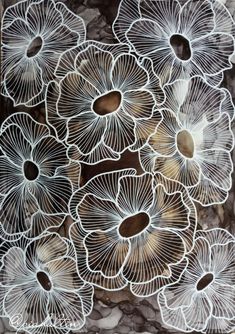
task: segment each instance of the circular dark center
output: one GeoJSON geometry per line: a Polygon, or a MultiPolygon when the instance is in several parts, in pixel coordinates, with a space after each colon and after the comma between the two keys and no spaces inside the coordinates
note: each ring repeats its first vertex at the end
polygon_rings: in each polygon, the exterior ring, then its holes
{"type": "Polygon", "coordinates": [[[190,59],[191,55],[191,50],[189,42],[186,38],[181,35],[177,34],[173,35],[172,35],[170,39],[170,43],[172,47],[174,50],[175,55],[181,60],[187,61],[186,60],[190,59]]]}
{"type": "Polygon", "coordinates": [[[119,232],[122,237],[127,238],[132,237],[138,234],[144,230],[149,224],[149,216],[145,213],[143,212],[129,217],[124,220],[121,224],[119,228],[119,232]]]}
{"type": "Polygon", "coordinates": [[[102,96],[98,97],[95,101],[93,105],[93,109],[95,113],[101,116],[104,116],[109,114],[115,111],[119,108],[122,98],[121,93],[118,91],[112,91],[102,96]]]}
{"type": "Polygon", "coordinates": [[[213,274],[209,273],[208,273],[202,277],[198,282],[196,287],[198,291],[200,291],[204,289],[212,282],[214,277],[213,274]]]}
{"type": "Polygon", "coordinates": [[[43,41],[42,42],[42,38],[39,36],[35,38],[31,41],[31,42],[27,49],[27,57],[33,57],[38,54],[39,51],[41,50],[43,41]]]}
{"type": "Polygon", "coordinates": [[[37,273],[37,279],[40,284],[44,290],[49,291],[51,290],[52,286],[52,284],[49,277],[48,276],[45,272],[40,271],[38,272],[37,273]]]}
{"type": "Polygon", "coordinates": [[[177,146],[181,154],[187,158],[192,158],[194,154],[194,143],[193,139],[191,135],[187,130],[182,130],[184,131],[180,131],[177,135],[177,146]]]}
{"type": "Polygon", "coordinates": [[[38,176],[39,172],[39,170],[36,164],[31,161],[25,161],[24,166],[24,174],[26,178],[30,181],[31,181],[35,180],[38,176]]]}

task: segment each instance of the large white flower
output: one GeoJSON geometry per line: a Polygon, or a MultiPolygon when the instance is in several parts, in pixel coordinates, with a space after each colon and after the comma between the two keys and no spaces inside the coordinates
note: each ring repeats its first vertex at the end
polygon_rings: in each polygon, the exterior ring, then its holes
{"type": "Polygon", "coordinates": [[[0,272],[2,285],[8,289],[3,302],[3,308],[12,325],[15,329],[20,331],[48,333],[48,328],[53,328],[54,332],[58,331],[63,333],[72,330],[78,330],[84,325],[85,317],[92,311],[93,288],[89,285],[84,283],[79,276],[76,269],[76,264],[71,249],[71,245],[66,238],[61,238],[58,234],[54,233],[38,237],[31,241],[24,238],[10,248],[3,258],[3,266],[0,272]]]}
{"type": "Polygon", "coordinates": [[[56,73],[61,79],[60,83],[52,82],[48,88],[47,99],[47,114],[48,120],[54,127],[57,133],[65,139],[67,143],[79,152],[82,160],[92,163],[106,159],[118,159],[119,155],[127,148],[142,144],[142,139],[150,134],[149,118],[151,118],[156,99],[158,103],[164,101],[164,94],[156,77],[154,88],[146,67],[151,67],[151,63],[140,65],[135,57],[128,53],[128,47],[124,45],[105,45],[94,43],[86,43],[80,47],[76,48],[62,54],[56,73]]]}
{"type": "Polygon", "coordinates": [[[230,57],[233,53],[234,49],[234,40],[228,26],[233,24],[230,16],[222,4],[218,5],[213,3],[208,0],[196,1],[189,0],[182,5],[176,0],[140,0],[136,1],[128,0],[122,0],[117,17],[114,23],[114,30],[118,39],[123,42],[128,41],[134,50],[140,57],[150,57],[153,61],[155,73],[159,76],[163,83],[197,75],[207,78],[211,76],[216,83],[220,82],[222,78],[221,73],[226,69],[231,68],[230,57]],[[219,77],[213,78],[218,75],[219,77]]]}
{"type": "Polygon", "coordinates": [[[45,125],[40,124],[33,120],[29,114],[19,113],[11,116],[3,122],[0,132],[0,148],[3,154],[0,158],[1,171],[0,172],[0,192],[2,196],[0,204],[0,218],[3,229],[7,234],[17,234],[28,231],[34,234],[40,233],[49,227],[60,225],[68,211],[68,204],[72,191],[76,189],[75,183],[76,179],[78,184],[80,169],[79,164],[70,164],[66,154],[66,146],[51,135],[50,136],[49,128],[45,125]],[[73,173],[71,176],[71,183],[69,175],[72,167],[73,173]]]}
{"type": "Polygon", "coordinates": [[[76,220],[80,219],[80,223],[76,223],[71,227],[70,234],[76,248],[79,272],[83,279],[106,289],[121,289],[129,282],[134,293],[138,285],[146,283],[153,284],[152,288],[155,292],[168,282],[176,281],[179,274],[174,269],[175,264],[180,263],[188,247],[186,233],[192,241],[194,231],[191,227],[195,222],[195,217],[191,211],[192,203],[185,202],[183,194],[174,187],[171,191],[152,177],[152,175],[147,173],[140,176],[130,175],[134,170],[123,170],[99,175],[87,183],[81,190],[74,194],[71,201],[71,213],[76,220]]]}
{"type": "Polygon", "coordinates": [[[197,232],[194,246],[192,250],[186,257],[188,263],[178,283],[165,287],[159,297],[159,303],[163,320],[166,325],[176,328],[180,331],[189,332],[193,331],[223,333],[228,333],[234,328],[235,322],[235,238],[226,231],[221,229],[215,229],[213,230],[197,232]]]}
{"type": "Polygon", "coordinates": [[[221,90],[213,87],[208,84],[199,77],[195,77],[188,80],[178,80],[171,84],[165,86],[166,97],[166,101],[159,112],[162,116],[162,120],[158,125],[155,132],[150,138],[147,146],[142,149],[140,153],[140,157],[143,167],[147,170],[161,173],[164,177],[181,183],[186,187],[191,197],[203,205],[208,205],[225,201],[232,183],[231,178],[233,167],[230,153],[234,146],[233,134],[231,130],[231,119],[234,113],[234,108],[228,95],[225,90],[221,90]]]}
{"type": "Polygon", "coordinates": [[[49,81],[55,77],[54,71],[61,53],[70,48],[84,41],[85,37],[85,27],[82,19],[73,13],[61,2],[54,3],[53,0],[43,0],[31,1],[27,0],[18,2],[18,3],[6,9],[3,17],[2,34],[2,77],[3,93],[11,98],[15,105],[24,104],[29,106],[37,104],[44,100],[45,92],[45,88],[49,81]]]}

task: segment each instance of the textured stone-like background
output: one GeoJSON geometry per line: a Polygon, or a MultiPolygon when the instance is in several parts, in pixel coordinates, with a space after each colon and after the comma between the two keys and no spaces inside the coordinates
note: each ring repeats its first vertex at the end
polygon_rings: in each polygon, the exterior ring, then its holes
{"type": "MultiPolygon", "coordinates": [[[[107,292],[96,288],[94,310],[87,320],[86,326],[79,332],[83,333],[124,334],[144,333],[142,334],[155,333],[161,334],[176,333],[174,331],[167,329],[162,326],[159,312],[156,297],[152,297],[143,299],[134,297],[128,290],[116,292],[107,292]]],[[[92,39],[108,43],[114,43],[115,41],[112,32],[111,26],[116,14],[120,0],[59,0],[64,2],[70,9],[81,16],[85,21],[87,28],[87,39],[92,39]]],[[[207,208],[198,207],[198,216],[199,224],[204,228],[222,227],[228,229],[231,233],[235,234],[235,182],[233,182],[233,186],[228,199],[224,205],[218,205],[207,208]]],[[[43,105],[30,109],[21,107],[13,108],[12,103],[10,99],[6,99],[1,96],[0,104],[1,108],[0,117],[0,123],[9,115],[17,111],[22,111],[29,112],[37,119],[43,122],[45,110],[43,105]]],[[[123,163],[116,166],[112,163],[98,164],[96,173],[101,172],[114,168],[127,167],[128,164],[137,167],[135,155],[130,155],[126,152],[123,159],[123,163]]],[[[229,89],[235,102],[235,66],[230,70],[225,73],[225,77],[223,85],[229,89]]],[[[7,323],[5,319],[0,320],[0,334],[4,333],[8,334],[13,331],[7,323]]],[[[228,8],[235,19],[235,0],[221,0],[228,8]]],[[[15,0],[0,0],[0,11],[3,12],[4,8],[18,1],[15,0]]],[[[93,170],[83,170],[83,176],[87,181],[94,173],[94,167],[93,170]]],[[[66,235],[66,226],[62,226],[60,230],[62,235],[66,235]]],[[[235,152],[233,152],[233,160],[235,163],[235,152]]],[[[235,134],[235,128],[233,124],[233,129],[235,134]]]]}

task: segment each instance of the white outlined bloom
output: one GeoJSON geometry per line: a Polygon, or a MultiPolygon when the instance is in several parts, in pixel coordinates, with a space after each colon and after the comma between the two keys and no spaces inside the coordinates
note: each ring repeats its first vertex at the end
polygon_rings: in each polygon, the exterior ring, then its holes
{"type": "Polygon", "coordinates": [[[155,102],[155,93],[159,92],[158,102],[162,102],[165,97],[158,80],[158,85],[155,84],[155,92],[151,92],[148,88],[150,81],[148,72],[144,66],[140,65],[135,57],[126,51],[122,53],[121,49],[128,50],[126,45],[104,46],[95,43],[85,43],[85,45],[67,52],[62,55],[56,71],[57,76],[61,78],[59,85],[54,82],[49,85],[47,97],[47,114],[48,120],[56,129],[57,133],[65,139],[67,144],[77,149],[81,156],[81,159],[93,163],[109,158],[117,159],[124,150],[140,143],[144,132],[149,132],[147,121],[151,118],[155,102]],[[56,106],[57,114],[52,116],[54,107],[56,106]]]}
{"type": "MultiPolygon", "coordinates": [[[[129,282],[132,288],[141,283],[147,283],[157,278],[161,281],[156,289],[170,281],[175,281],[179,275],[174,272],[174,265],[182,260],[187,247],[183,234],[188,233],[191,222],[191,211],[185,202],[182,193],[174,189],[168,193],[163,185],[155,181],[151,174],[146,173],[140,176],[128,175],[134,171],[124,170],[100,175],[91,180],[71,198],[71,212],[75,219],[80,219],[80,223],[76,223],[71,227],[70,234],[76,248],[79,272],[83,279],[105,289],[121,289],[129,282]]],[[[190,233],[192,240],[193,232],[190,233]]]]}
{"type": "Polygon", "coordinates": [[[229,23],[223,16],[223,12],[219,6],[213,5],[209,0],[197,1],[193,1],[189,0],[181,6],[178,0],[145,0],[141,1],[123,0],[120,5],[118,14],[113,26],[116,36],[122,42],[129,42],[136,53],[141,57],[148,57],[153,60],[155,73],[159,76],[163,83],[171,82],[177,79],[187,79],[192,76],[199,75],[205,78],[216,75],[231,67],[230,58],[234,51],[234,38],[227,32],[229,23]]]}
{"type": "Polygon", "coordinates": [[[223,3],[223,1],[214,0],[210,0],[211,3],[213,8],[214,14],[215,23],[215,27],[214,31],[217,32],[222,33],[226,33],[230,34],[234,37],[235,29],[235,22],[228,8],[223,3]]]}
{"type": "Polygon", "coordinates": [[[67,239],[60,237],[57,233],[52,233],[36,238],[31,241],[24,238],[10,248],[3,258],[3,266],[0,272],[2,285],[7,287],[8,290],[4,298],[3,305],[6,315],[9,319],[11,324],[16,330],[32,332],[35,330],[42,332],[48,333],[47,329],[51,328],[58,331],[77,330],[84,326],[85,318],[91,311],[93,303],[93,290],[92,286],[85,284],[78,275],[75,261],[71,255],[70,247],[67,239]]]}
{"type": "Polygon", "coordinates": [[[217,229],[197,232],[194,246],[192,250],[186,257],[188,263],[178,283],[164,288],[158,299],[163,320],[166,325],[176,328],[180,331],[189,332],[193,331],[222,333],[229,332],[234,328],[235,322],[235,311],[234,307],[235,299],[235,238],[225,230],[217,229]]]}
{"type": "Polygon", "coordinates": [[[82,19],[70,11],[63,3],[59,2],[55,4],[52,0],[30,1],[26,0],[18,3],[8,8],[4,14],[3,18],[2,37],[2,77],[3,93],[12,99],[15,105],[24,104],[30,106],[35,105],[43,101],[45,96],[45,88],[49,81],[55,78],[54,71],[61,53],[70,48],[84,41],[85,37],[85,27],[82,19]]]}
{"type": "Polygon", "coordinates": [[[224,202],[227,198],[228,192],[231,187],[231,175],[233,168],[230,153],[234,145],[233,135],[231,129],[231,118],[234,114],[233,106],[230,99],[225,90],[220,90],[209,85],[199,77],[195,77],[188,80],[178,80],[171,84],[165,86],[166,100],[159,112],[162,116],[162,120],[156,128],[155,132],[150,138],[148,142],[149,146],[145,146],[140,152],[140,157],[143,167],[148,171],[158,172],[167,178],[179,182],[186,187],[191,197],[203,205],[207,205],[224,202]]]}
{"type": "MultiPolygon", "coordinates": [[[[68,204],[72,191],[76,189],[74,175],[69,181],[69,171],[71,167],[67,157],[65,145],[49,134],[48,126],[37,123],[27,114],[19,113],[13,115],[6,119],[1,128],[0,135],[0,147],[3,154],[0,158],[1,163],[0,182],[0,191],[2,198],[0,205],[0,218],[3,229],[7,234],[17,234],[29,231],[34,234],[41,233],[49,227],[55,226],[59,226],[68,212],[68,204]]],[[[76,169],[73,165],[73,173],[77,172],[77,180],[79,179],[80,167],[76,169]]]]}
{"type": "MultiPolygon", "coordinates": [[[[8,243],[4,238],[4,233],[2,229],[2,227],[0,224],[0,268],[2,268],[3,264],[2,260],[5,253],[6,253],[10,246],[11,242],[8,243]]],[[[0,283],[0,318],[3,317],[5,317],[5,313],[3,307],[3,302],[5,295],[7,291],[7,289],[6,287],[2,285],[1,280],[0,283]]]]}

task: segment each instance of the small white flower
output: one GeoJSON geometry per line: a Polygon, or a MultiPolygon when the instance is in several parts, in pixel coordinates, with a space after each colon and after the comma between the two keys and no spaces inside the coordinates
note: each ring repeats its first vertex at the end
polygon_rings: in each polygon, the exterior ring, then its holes
{"type": "Polygon", "coordinates": [[[155,182],[151,175],[147,173],[140,176],[129,175],[134,172],[129,169],[100,175],[88,182],[81,190],[74,194],[71,200],[71,212],[76,220],[80,219],[81,224],[76,223],[72,226],[70,234],[75,246],[77,253],[79,271],[82,278],[105,289],[121,289],[129,282],[133,292],[137,294],[138,285],[148,283],[152,286],[153,293],[165,284],[176,280],[179,275],[174,269],[174,265],[181,261],[187,248],[187,235],[191,240],[194,232],[192,225],[195,227],[191,209],[184,200],[183,194],[175,188],[168,193],[166,189],[162,184],[155,182]]]}
{"type": "Polygon", "coordinates": [[[221,229],[215,229],[213,230],[197,232],[194,247],[186,256],[188,263],[179,281],[163,289],[159,296],[159,303],[163,320],[166,325],[173,327],[185,332],[198,331],[207,333],[212,332],[221,333],[230,332],[235,325],[235,238],[226,231],[221,229]]]}
{"type": "Polygon", "coordinates": [[[45,125],[40,124],[33,120],[29,114],[19,113],[13,115],[6,119],[1,128],[0,133],[0,148],[3,154],[0,158],[1,171],[0,174],[0,192],[2,196],[0,204],[0,218],[4,232],[8,234],[17,234],[29,231],[35,235],[35,233],[41,233],[49,227],[55,226],[59,226],[68,212],[68,203],[73,189],[77,189],[75,182],[75,176],[71,177],[72,183],[69,179],[69,172],[72,167],[76,174],[77,184],[79,179],[80,166],[76,169],[73,164],[71,165],[67,157],[65,145],[49,134],[49,128],[45,125]]]}
{"type": "Polygon", "coordinates": [[[84,324],[85,318],[91,311],[93,303],[93,288],[89,285],[84,283],[79,276],[76,269],[76,262],[70,255],[69,244],[67,239],[61,238],[58,234],[54,233],[38,237],[30,241],[23,237],[19,242],[14,244],[3,257],[3,265],[1,269],[1,275],[2,285],[8,289],[3,302],[3,308],[12,326],[17,330],[21,331],[46,333],[50,332],[55,333],[63,333],[69,330],[79,330],[84,324]]]}
{"type": "Polygon", "coordinates": [[[63,3],[59,2],[55,3],[51,0],[21,1],[7,9],[3,16],[2,37],[2,77],[3,93],[12,99],[15,105],[24,104],[30,106],[35,105],[43,101],[45,97],[45,88],[49,81],[55,78],[54,71],[61,53],[70,48],[84,41],[85,37],[85,27],[82,19],[70,11],[63,3]]]}
{"type": "Polygon", "coordinates": [[[231,67],[230,58],[234,51],[234,42],[230,25],[232,20],[223,5],[212,4],[209,0],[195,1],[189,0],[182,5],[176,0],[140,0],[136,1],[128,0],[122,0],[117,17],[114,23],[114,30],[118,39],[123,42],[127,41],[140,57],[147,57],[153,60],[155,74],[159,76],[163,83],[171,82],[177,79],[187,79],[194,75],[199,75],[205,78],[212,76],[219,75],[225,70],[231,67]]]}
{"type": "Polygon", "coordinates": [[[231,177],[233,166],[230,153],[234,145],[233,134],[231,130],[231,118],[234,114],[234,107],[231,102],[230,94],[226,94],[226,90],[221,90],[213,87],[208,84],[199,77],[195,77],[188,80],[178,80],[171,84],[165,86],[166,100],[158,114],[162,114],[162,121],[157,125],[155,133],[150,138],[148,142],[149,146],[145,146],[140,153],[141,163],[146,170],[161,174],[168,179],[179,182],[186,187],[191,197],[203,205],[209,205],[213,203],[220,203],[225,201],[232,183],[231,177]]]}

